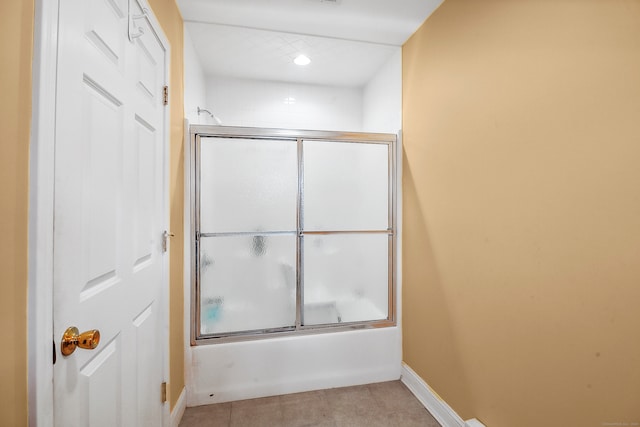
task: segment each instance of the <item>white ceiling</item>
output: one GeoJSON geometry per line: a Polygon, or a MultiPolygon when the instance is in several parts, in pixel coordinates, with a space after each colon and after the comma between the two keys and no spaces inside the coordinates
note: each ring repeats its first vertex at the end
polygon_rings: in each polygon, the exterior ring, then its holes
{"type": "Polygon", "coordinates": [[[320,0],[177,0],[185,21],[192,21],[222,24],[295,33],[373,42],[401,46],[443,0],[338,0],[334,1],[320,0]]]}
{"type": "Polygon", "coordinates": [[[186,23],[186,27],[192,39],[197,53],[206,74],[272,81],[284,81],[301,83],[346,86],[363,86],[399,47],[312,36],[307,36],[269,31],[226,26],[214,24],[186,23]],[[300,54],[305,54],[312,59],[312,63],[303,67],[295,65],[292,60],[300,54]]]}
{"type": "Polygon", "coordinates": [[[206,74],[256,79],[332,85],[363,86],[379,68],[412,34],[443,0],[178,0],[185,23],[206,74]],[[295,66],[292,61],[301,52],[312,58],[312,63],[305,67],[295,66]]]}

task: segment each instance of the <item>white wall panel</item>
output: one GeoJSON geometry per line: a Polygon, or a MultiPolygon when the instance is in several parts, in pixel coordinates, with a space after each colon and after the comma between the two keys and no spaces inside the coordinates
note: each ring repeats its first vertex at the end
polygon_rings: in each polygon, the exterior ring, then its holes
{"type": "Polygon", "coordinates": [[[383,65],[365,87],[363,95],[363,131],[370,132],[397,133],[400,129],[402,125],[402,63],[401,50],[399,47],[397,52],[383,65]]]}
{"type": "Polygon", "coordinates": [[[197,107],[207,109],[206,102],[206,81],[202,66],[194,47],[193,42],[185,25],[184,34],[184,114],[191,124],[212,124],[214,123],[210,117],[205,114],[197,115],[197,107]]]}
{"type": "Polygon", "coordinates": [[[207,104],[215,115],[219,117],[225,126],[239,126],[322,130],[362,131],[362,91],[360,88],[296,84],[212,76],[207,79],[207,104]]]}

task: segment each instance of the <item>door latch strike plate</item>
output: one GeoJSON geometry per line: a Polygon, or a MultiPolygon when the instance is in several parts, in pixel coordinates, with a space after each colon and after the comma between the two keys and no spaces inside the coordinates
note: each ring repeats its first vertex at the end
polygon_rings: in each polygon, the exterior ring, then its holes
{"type": "Polygon", "coordinates": [[[167,383],[165,382],[164,381],[161,385],[161,402],[163,403],[167,401],[167,383]]]}
{"type": "Polygon", "coordinates": [[[168,241],[169,237],[173,237],[176,235],[165,230],[163,233],[162,238],[162,249],[163,253],[168,251],[168,241]]]}

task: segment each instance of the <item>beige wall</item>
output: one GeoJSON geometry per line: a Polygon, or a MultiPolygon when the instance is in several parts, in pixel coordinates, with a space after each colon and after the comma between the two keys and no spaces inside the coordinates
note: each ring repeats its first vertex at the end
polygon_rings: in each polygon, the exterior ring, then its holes
{"type": "Polygon", "coordinates": [[[148,0],[171,45],[170,87],[170,137],[171,141],[170,156],[170,229],[175,235],[171,240],[170,263],[170,376],[168,388],[171,408],[174,407],[185,384],[184,379],[184,321],[183,275],[184,239],[183,231],[184,211],[184,127],[183,122],[184,118],[183,57],[183,20],[174,0],[148,0]]]}
{"type": "Polygon", "coordinates": [[[33,0],[1,0],[0,5],[0,91],[2,97],[0,104],[0,230],[2,238],[0,249],[0,342],[4,344],[0,355],[0,400],[2,408],[0,415],[0,426],[27,426],[27,320],[26,315],[27,293],[27,233],[29,146],[31,110],[31,63],[33,44],[33,0]]]}
{"type": "MultiPolygon", "coordinates": [[[[0,225],[4,244],[0,246],[0,341],[5,344],[4,351],[0,352],[0,400],[3,409],[0,415],[0,426],[27,426],[27,408],[27,246],[29,146],[31,113],[31,67],[33,48],[34,0],[1,0],[0,5],[0,92],[4,96],[0,107],[0,225]]],[[[183,39],[183,22],[174,0],[149,0],[171,44],[171,101],[171,228],[176,234],[172,247],[170,266],[171,271],[170,358],[171,371],[169,397],[173,409],[184,384],[183,309],[182,283],[183,267],[182,234],[183,210],[183,89],[182,85],[183,39]]]]}
{"type": "Polygon", "coordinates": [[[489,427],[599,427],[607,423],[640,423],[640,75],[640,1],[636,0],[484,0],[447,0],[404,46],[403,96],[404,126],[404,287],[403,296],[404,358],[463,418],[477,417],[489,427]]]}

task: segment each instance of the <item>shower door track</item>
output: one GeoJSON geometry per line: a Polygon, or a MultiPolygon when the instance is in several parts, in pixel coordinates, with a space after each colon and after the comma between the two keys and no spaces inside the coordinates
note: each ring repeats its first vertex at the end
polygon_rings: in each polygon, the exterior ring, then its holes
{"type": "Polygon", "coordinates": [[[191,345],[198,345],[323,333],[397,326],[396,309],[396,213],[397,209],[396,192],[396,152],[397,136],[393,134],[325,131],[239,127],[208,125],[190,125],[190,180],[191,300],[191,328],[190,339],[191,345]],[[259,232],[228,232],[200,233],[199,156],[200,140],[205,137],[232,138],[267,140],[287,140],[296,142],[298,153],[297,230],[290,230],[259,232]],[[201,310],[199,272],[199,245],[201,237],[244,236],[250,235],[266,236],[279,235],[296,235],[296,321],[294,325],[283,327],[208,334],[201,333],[201,310]],[[347,235],[350,234],[385,234],[389,236],[388,259],[388,315],[386,319],[309,325],[303,325],[301,317],[303,306],[303,277],[304,273],[302,264],[303,250],[300,240],[306,235],[347,235]],[[304,205],[303,193],[304,181],[303,141],[322,141],[373,144],[386,144],[388,149],[388,229],[382,230],[304,230],[302,214],[304,205]]]}

